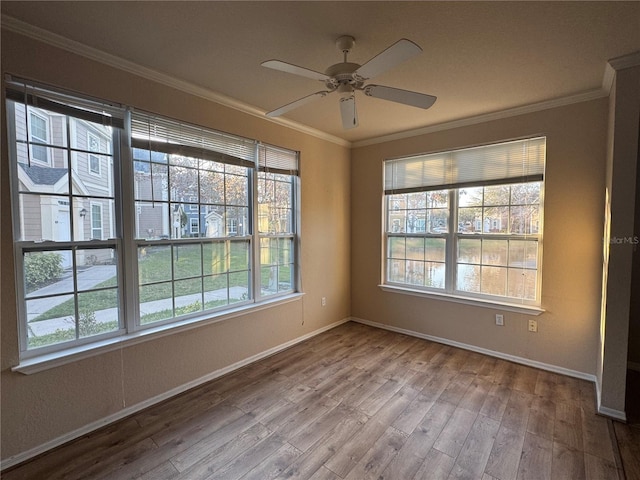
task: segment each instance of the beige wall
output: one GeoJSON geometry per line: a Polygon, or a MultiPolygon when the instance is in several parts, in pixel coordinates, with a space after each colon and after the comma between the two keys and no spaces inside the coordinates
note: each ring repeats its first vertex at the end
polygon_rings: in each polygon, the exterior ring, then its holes
{"type": "Polygon", "coordinates": [[[599,332],[602,245],[607,119],[607,98],[602,98],[543,111],[354,149],[352,153],[352,316],[383,324],[532,360],[591,376],[595,375],[599,332]],[[546,312],[536,318],[505,311],[505,327],[495,326],[495,315],[499,310],[381,291],[378,286],[381,278],[382,212],[382,162],[384,158],[462,147],[539,134],[547,135],[547,144],[542,281],[542,305],[546,312]],[[538,319],[538,333],[527,332],[527,318],[538,319]]]}
{"type": "Polygon", "coordinates": [[[292,149],[301,151],[302,276],[304,296],[296,301],[181,333],[157,339],[28,376],[10,371],[18,363],[18,344],[16,315],[6,133],[3,128],[1,178],[1,282],[2,302],[1,335],[2,356],[1,371],[1,457],[6,460],[52,441],[138,403],[143,402],[239,361],[312,332],[348,317],[350,312],[350,272],[349,149],[222,106],[11,33],[2,31],[2,71],[68,89],[292,149]],[[327,297],[327,307],[321,307],[320,297],[327,297]]]}

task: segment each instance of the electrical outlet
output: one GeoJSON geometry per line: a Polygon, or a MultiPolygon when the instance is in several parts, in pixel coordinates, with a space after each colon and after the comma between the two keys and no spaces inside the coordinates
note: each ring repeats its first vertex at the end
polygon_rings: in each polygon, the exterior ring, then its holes
{"type": "Polygon", "coordinates": [[[322,297],[321,300],[321,306],[324,306],[322,307],[326,306],[326,297],[322,297]]]}
{"type": "Polygon", "coordinates": [[[496,325],[501,326],[505,325],[504,324],[504,318],[503,314],[496,314],[495,317],[495,321],[496,325]]]}
{"type": "Polygon", "coordinates": [[[532,319],[528,321],[528,331],[531,332],[537,332],[538,330],[537,321],[532,319]]]}

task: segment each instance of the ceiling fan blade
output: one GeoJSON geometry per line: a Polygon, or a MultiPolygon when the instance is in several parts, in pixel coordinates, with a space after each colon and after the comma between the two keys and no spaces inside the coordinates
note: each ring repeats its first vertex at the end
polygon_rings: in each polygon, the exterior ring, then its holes
{"type": "Polygon", "coordinates": [[[342,119],[343,129],[349,129],[354,128],[358,126],[358,120],[356,107],[355,102],[355,98],[352,94],[350,97],[340,98],[340,110],[342,119]]]}
{"type": "Polygon", "coordinates": [[[317,99],[325,96],[332,92],[326,91],[320,91],[304,97],[285,105],[275,110],[266,113],[266,117],[276,117],[281,115],[289,111],[311,102],[317,99]]]}
{"type": "Polygon", "coordinates": [[[397,42],[386,49],[357,69],[354,73],[354,77],[364,80],[370,79],[410,58],[421,53],[422,49],[415,43],[407,39],[402,39],[397,42]]]}
{"type": "Polygon", "coordinates": [[[269,60],[262,63],[261,65],[268,68],[281,71],[316,80],[325,81],[331,78],[323,73],[312,70],[277,60],[269,60]]]}
{"type": "Polygon", "coordinates": [[[426,109],[432,106],[435,102],[437,97],[412,91],[378,85],[366,85],[363,90],[366,95],[369,96],[420,108],[426,109]]]}

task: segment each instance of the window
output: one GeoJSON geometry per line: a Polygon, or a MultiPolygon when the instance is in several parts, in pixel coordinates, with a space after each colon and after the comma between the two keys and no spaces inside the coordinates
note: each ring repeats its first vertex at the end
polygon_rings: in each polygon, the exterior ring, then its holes
{"type": "Polygon", "coordinates": [[[198,235],[199,233],[199,219],[197,218],[190,218],[190,233],[193,235],[198,235]]]}
{"type": "Polygon", "coordinates": [[[102,215],[102,204],[91,203],[91,240],[100,240],[103,238],[102,215]]]}
{"type": "Polygon", "coordinates": [[[48,163],[48,156],[46,144],[48,143],[48,125],[47,118],[33,111],[30,111],[30,123],[31,159],[44,163],[48,163]]]}
{"type": "Polygon", "coordinates": [[[401,288],[491,301],[501,303],[540,306],[543,178],[546,141],[542,137],[492,145],[385,161],[385,255],[384,284],[401,288]]]}
{"type": "Polygon", "coordinates": [[[295,177],[289,174],[288,170],[294,166],[291,154],[287,151],[261,146],[259,154],[260,169],[258,173],[258,225],[260,248],[260,290],[262,295],[272,295],[293,290],[295,283],[295,234],[296,230],[294,208],[295,177]]]}
{"type": "Polygon", "coordinates": [[[46,87],[9,81],[7,91],[15,242],[19,288],[18,300],[22,359],[111,338],[121,337],[154,327],[172,328],[178,322],[206,320],[234,309],[297,292],[297,229],[298,153],[234,136],[53,90],[46,87]],[[48,138],[50,164],[29,163],[26,114],[36,102],[54,134],[48,138]],[[133,279],[134,288],[122,289],[123,278],[133,279]],[[87,159],[87,168],[80,168],[83,158],[87,159]],[[90,161],[95,150],[98,163],[90,161]]]}
{"type": "MultiPolygon", "coordinates": [[[[89,171],[94,174],[99,175],[101,171],[100,166],[100,156],[88,152],[88,163],[89,171]]],[[[101,152],[100,143],[100,138],[92,133],[88,132],[87,135],[88,150],[91,152],[101,152]]]]}
{"type": "MultiPolygon", "coordinates": [[[[118,111],[90,103],[81,105],[69,98],[54,100],[38,88],[30,88],[27,94],[20,87],[7,90],[8,137],[11,163],[14,246],[16,255],[19,326],[22,356],[34,351],[48,352],[57,349],[59,345],[78,345],[118,334],[123,328],[120,299],[122,291],[116,280],[121,270],[120,260],[121,246],[118,238],[102,239],[102,219],[116,217],[118,203],[113,176],[110,180],[111,189],[94,189],[83,180],[81,172],[70,167],[84,150],[68,132],[78,131],[79,124],[90,124],[103,133],[110,143],[119,141],[122,121],[114,117],[118,111]],[[31,161],[26,153],[29,142],[26,135],[25,112],[33,109],[33,103],[38,103],[38,114],[29,116],[31,125],[50,125],[50,134],[47,139],[48,164],[31,161]]],[[[31,128],[30,139],[45,140],[44,133],[31,128]]]]}
{"type": "Polygon", "coordinates": [[[238,231],[237,232],[238,220],[234,218],[230,218],[227,222],[227,230],[229,235],[237,235],[238,231]]]}

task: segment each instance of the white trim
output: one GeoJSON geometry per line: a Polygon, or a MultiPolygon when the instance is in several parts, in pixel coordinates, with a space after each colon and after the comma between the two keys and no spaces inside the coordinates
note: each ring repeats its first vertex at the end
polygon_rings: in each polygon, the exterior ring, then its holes
{"type": "Polygon", "coordinates": [[[615,419],[623,422],[627,422],[626,412],[614,409],[603,406],[598,402],[597,408],[597,412],[601,415],[615,419]]]}
{"type": "Polygon", "coordinates": [[[632,53],[611,59],[606,63],[605,70],[603,77],[602,87],[605,92],[609,95],[613,87],[617,71],[627,68],[630,68],[640,66],[640,50],[632,53]]]}
{"type": "Polygon", "coordinates": [[[213,91],[143,66],[80,43],[6,15],[2,15],[1,22],[3,28],[64,50],[121,70],[176,89],[219,104],[275,124],[281,125],[311,136],[345,147],[350,147],[351,143],[341,138],[284,118],[266,117],[266,111],[213,91]]]}
{"type": "Polygon", "coordinates": [[[576,94],[471,117],[464,118],[420,128],[353,142],[341,138],[282,117],[265,117],[265,111],[232,98],[115,56],[37,27],[7,15],[2,15],[1,20],[2,28],[104,64],[159,83],[279,125],[283,126],[344,147],[354,148],[382,143],[487,122],[602,98],[609,95],[613,79],[608,68],[623,69],[640,64],[640,51],[610,60],[605,67],[602,86],[603,87],[576,94]]]}
{"type": "Polygon", "coordinates": [[[532,113],[583,102],[602,98],[608,96],[608,92],[601,88],[596,89],[572,95],[498,111],[460,119],[411,130],[404,131],[378,137],[353,142],[351,146],[354,148],[373,145],[392,141],[396,140],[409,138],[462,127],[470,126],[532,113]]]}
{"type": "Polygon", "coordinates": [[[640,66],[640,50],[618,57],[609,60],[607,64],[617,71],[620,70],[633,67],[640,66]]]}
{"type": "Polygon", "coordinates": [[[28,375],[54,368],[105,353],[118,350],[151,340],[179,333],[244,315],[250,314],[267,308],[295,301],[305,294],[296,293],[286,296],[277,298],[257,304],[247,304],[228,310],[202,317],[189,318],[181,321],[163,324],[158,326],[135,331],[128,334],[111,337],[101,341],[88,343],[72,347],[67,349],[25,358],[10,370],[28,375]]]}
{"type": "Polygon", "coordinates": [[[545,312],[545,309],[535,306],[505,303],[479,298],[465,297],[447,293],[443,293],[419,290],[403,287],[382,284],[377,286],[382,290],[391,293],[396,293],[457,303],[475,306],[536,316],[540,315],[545,312]]]}
{"type": "Polygon", "coordinates": [[[612,67],[610,63],[605,64],[605,69],[603,77],[602,86],[603,90],[609,95],[610,95],[615,80],[616,70],[612,67]]]}
{"type": "Polygon", "coordinates": [[[338,321],[315,330],[311,332],[219,369],[134,405],[107,416],[19,454],[9,457],[2,462],[2,471],[7,469],[75,439],[90,433],[104,426],[115,422],[184,392],[216,379],[250,364],[268,357],[297,344],[350,321],[349,317],[338,321]]]}
{"type": "Polygon", "coordinates": [[[530,359],[488,349],[440,337],[430,335],[415,331],[354,317],[350,317],[350,320],[358,323],[415,337],[471,351],[536,368],[560,374],[593,382],[597,381],[595,375],[566,368],[530,359]]]}
{"type": "Polygon", "coordinates": [[[596,411],[601,415],[625,422],[627,421],[626,412],[622,411],[603,406],[601,403],[601,384],[597,375],[595,380],[596,394],[596,411]]]}

